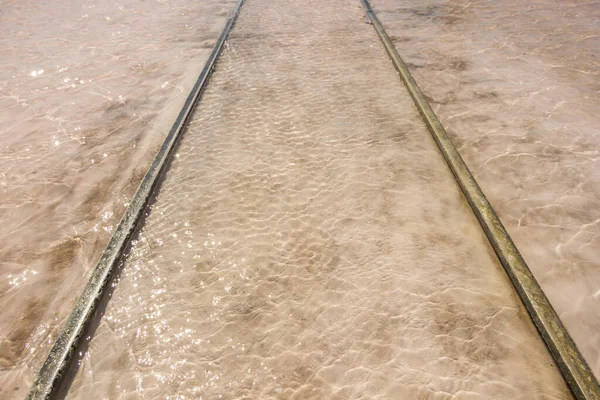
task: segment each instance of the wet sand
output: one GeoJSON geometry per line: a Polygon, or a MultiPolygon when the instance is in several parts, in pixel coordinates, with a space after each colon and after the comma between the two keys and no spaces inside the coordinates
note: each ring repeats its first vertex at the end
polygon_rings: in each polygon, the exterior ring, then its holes
{"type": "Polygon", "coordinates": [[[0,201],[0,301],[3,309],[0,324],[0,398],[12,399],[23,397],[63,322],[70,312],[93,267],[162,140],[173,122],[212,48],[233,5],[233,1],[152,1],[86,2],[56,0],[52,1],[2,1],[0,15],[0,201]]]}
{"type": "Polygon", "coordinates": [[[68,398],[245,398],[568,399],[571,395],[416,110],[371,26],[366,23],[361,4],[353,0],[319,1],[247,0],[202,101],[192,119],[143,228],[126,260],[117,286],[71,388],[68,398]]]}
{"type": "Polygon", "coordinates": [[[429,0],[424,2],[373,0],[372,5],[408,66],[492,204],[563,321],[574,338],[596,375],[600,377],[600,167],[600,117],[600,6],[594,1],[556,1],[552,0],[491,2],[479,0],[429,0]]]}

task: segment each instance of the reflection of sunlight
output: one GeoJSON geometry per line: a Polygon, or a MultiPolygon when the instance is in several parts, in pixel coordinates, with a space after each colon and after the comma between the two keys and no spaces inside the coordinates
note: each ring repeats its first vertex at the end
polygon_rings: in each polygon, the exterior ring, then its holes
{"type": "Polygon", "coordinates": [[[16,287],[24,283],[32,275],[37,275],[39,271],[33,270],[25,270],[19,274],[15,276],[15,275],[10,274],[6,277],[10,280],[8,282],[10,286],[15,287],[16,287]]]}

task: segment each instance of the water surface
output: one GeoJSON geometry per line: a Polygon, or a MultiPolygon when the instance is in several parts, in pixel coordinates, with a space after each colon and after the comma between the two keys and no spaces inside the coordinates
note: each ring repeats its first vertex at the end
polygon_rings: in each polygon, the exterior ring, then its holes
{"type": "Polygon", "coordinates": [[[585,0],[544,0],[522,1],[446,0],[408,1],[373,0],[373,6],[416,79],[446,128],[558,313],[596,374],[600,377],[600,167],[600,8],[598,2],[585,0]]]}
{"type": "Polygon", "coordinates": [[[77,1],[67,0],[23,1],[1,0],[0,5],[0,246],[0,303],[3,309],[0,324],[0,397],[10,399],[24,396],[59,329],[66,318],[129,200],[197,77],[233,5],[233,1],[77,1]]]}
{"type": "Polygon", "coordinates": [[[513,399],[570,398],[569,392],[422,121],[358,2],[345,0],[321,1],[248,0],[171,166],[143,228],[126,260],[119,282],[68,395],[72,398],[299,398],[513,399]]]}

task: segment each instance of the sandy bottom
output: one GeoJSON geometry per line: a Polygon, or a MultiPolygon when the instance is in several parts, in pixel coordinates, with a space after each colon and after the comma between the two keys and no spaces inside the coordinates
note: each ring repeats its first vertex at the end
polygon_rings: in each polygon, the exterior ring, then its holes
{"type": "Polygon", "coordinates": [[[184,399],[284,398],[513,399],[569,399],[569,392],[400,81],[358,2],[351,0],[320,1],[248,0],[202,101],[190,124],[143,228],[126,259],[116,288],[72,385],[68,398],[147,398],[184,399]]]}
{"type": "Polygon", "coordinates": [[[23,397],[57,333],[72,307],[130,198],[178,112],[211,50],[233,5],[233,1],[140,1],[134,0],[85,2],[66,0],[7,0],[0,4],[0,280],[0,303],[3,309],[0,324],[0,398],[13,399],[23,397]]]}
{"type": "Polygon", "coordinates": [[[403,57],[489,199],[597,376],[600,376],[600,167],[600,8],[597,2],[585,0],[488,1],[484,0],[429,0],[417,2],[405,0],[373,0],[373,6],[403,57]]]}

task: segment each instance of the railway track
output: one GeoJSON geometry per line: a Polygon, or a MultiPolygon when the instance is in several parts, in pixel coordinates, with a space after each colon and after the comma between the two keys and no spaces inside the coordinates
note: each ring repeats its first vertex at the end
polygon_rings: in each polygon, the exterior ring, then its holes
{"type": "MultiPolygon", "coordinates": [[[[367,0],[361,0],[370,20],[431,134],[500,261],[573,394],[577,399],[593,399],[600,398],[598,383],[498,218],[450,140],[401,59],[367,0]]],[[[170,166],[173,152],[189,121],[196,105],[206,89],[209,79],[242,7],[242,0],[236,6],[184,106],[130,204],[75,307],[49,354],[37,377],[27,398],[32,399],[42,399],[51,398],[57,394],[75,359],[83,339],[98,316],[96,312],[99,304],[105,300],[113,278],[132,239],[142,227],[144,218],[148,216],[148,206],[161,182],[165,172],[170,166]]],[[[323,254],[332,246],[323,244],[335,231],[333,226],[322,235],[322,239],[304,249],[301,245],[295,246],[306,252],[309,248],[317,248],[316,252],[323,254]]],[[[323,58],[319,58],[316,70],[327,80],[341,79],[336,75],[332,77],[326,69],[323,58]]],[[[249,30],[240,32],[240,40],[263,40],[257,32],[249,30]]],[[[323,33],[318,30],[319,20],[307,21],[307,29],[314,37],[323,33]]],[[[333,45],[329,48],[333,60],[345,60],[342,53],[344,49],[336,49],[333,45]]],[[[337,153],[351,153],[357,151],[355,147],[346,148],[334,140],[337,153]]],[[[331,196],[330,192],[310,180],[316,191],[331,196]]],[[[285,15],[271,10],[274,20],[285,21],[285,15]]],[[[289,41],[286,31],[272,40],[289,41]]],[[[261,66],[260,57],[259,61],[247,63],[246,67],[261,66]]],[[[333,159],[323,163],[332,168],[338,160],[333,159]]],[[[262,10],[258,7],[252,11],[253,16],[259,15],[262,10]]],[[[310,79],[310,71],[301,69],[305,74],[304,79],[310,79]]],[[[332,256],[325,264],[331,265],[336,256],[332,256]]],[[[271,155],[274,165],[278,160],[277,155],[271,155]]],[[[337,37],[331,40],[333,44],[341,43],[337,37]]],[[[359,116],[356,121],[361,124],[365,117],[359,116]]],[[[357,35],[355,39],[358,43],[363,38],[357,35]]],[[[345,81],[339,80],[336,85],[344,85],[345,81]]],[[[390,129],[384,122],[382,130],[390,129]]],[[[360,74],[368,74],[367,70],[360,70],[360,74]]],[[[361,180],[360,185],[360,190],[365,190],[361,180]]],[[[332,36],[341,34],[332,30],[332,36]]],[[[346,118],[355,118],[351,112],[346,118]]],[[[339,23],[335,17],[332,24],[339,23]]],[[[291,27],[296,22],[288,21],[291,27]]],[[[278,58],[286,53],[277,53],[278,58]]],[[[284,80],[282,86],[290,84],[284,80]]],[[[323,122],[312,127],[323,126],[323,122]]],[[[289,111],[285,107],[281,113],[289,111]]],[[[384,143],[394,145],[393,141],[384,143]]],[[[277,58],[268,62],[275,63],[277,58]]]]}

